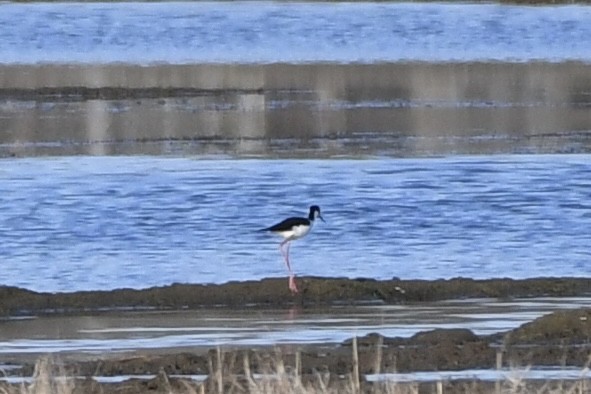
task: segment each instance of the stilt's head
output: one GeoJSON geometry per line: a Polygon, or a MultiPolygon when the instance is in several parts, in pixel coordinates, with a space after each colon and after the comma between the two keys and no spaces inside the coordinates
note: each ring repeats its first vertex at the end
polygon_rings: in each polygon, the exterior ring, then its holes
{"type": "Polygon", "coordinates": [[[310,221],[314,221],[317,218],[321,219],[324,223],[325,221],[321,215],[320,209],[319,206],[315,205],[314,205],[310,207],[310,209],[308,218],[310,221]]]}

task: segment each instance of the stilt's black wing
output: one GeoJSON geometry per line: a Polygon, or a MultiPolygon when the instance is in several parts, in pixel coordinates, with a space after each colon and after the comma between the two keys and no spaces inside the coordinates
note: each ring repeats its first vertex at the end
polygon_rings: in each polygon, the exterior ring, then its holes
{"type": "Polygon", "coordinates": [[[310,221],[305,218],[293,217],[284,220],[281,222],[267,228],[260,230],[263,231],[278,232],[282,231],[286,231],[291,229],[296,226],[303,225],[309,225],[310,221]]]}

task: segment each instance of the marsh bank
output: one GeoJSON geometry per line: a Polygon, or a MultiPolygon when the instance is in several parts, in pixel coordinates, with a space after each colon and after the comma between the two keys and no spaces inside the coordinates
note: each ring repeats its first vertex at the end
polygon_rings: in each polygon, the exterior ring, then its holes
{"type": "Polygon", "coordinates": [[[581,62],[540,62],[523,63],[491,62],[442,63],[410,62],[365,64],[281,64],[109,65],[0,65],[0,156],[91,154],[212,154],[297,156],[297,149],[305,157],[380,154],[408,156],[449,153],[588,152],[591,126],[591,65],[581,62]]]}

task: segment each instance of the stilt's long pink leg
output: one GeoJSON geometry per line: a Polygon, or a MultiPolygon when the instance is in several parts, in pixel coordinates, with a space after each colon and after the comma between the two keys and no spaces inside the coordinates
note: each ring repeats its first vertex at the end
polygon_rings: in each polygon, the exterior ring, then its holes
{"type": "Polygon", "coordinates": [[[283,257],[284,257],[285,263],[287,267],[289,275],[289,288],[292,292],[293,293],[298,293],[298,289],[295,281],[295,277],[292,270],[291,269],[289,259],[289,250],[290,244],[289,240],[284,240],[280,245],[280,250],[283,257]],[[286,249],[284,252],[283,247],[285,245],[286,245],[286,249]]]}
{"type": "Polygon", "coordinates": [[[288,271],[290,275],[293,275],[290,265],[288,253],[289,253],[289,247],[290,245],[289,240],[284,240],[280,245],[280,249],[281,253],[284,258],[288,271]],[[286,245],[287,245],[286,251],[283,250],[283,246],[286,245]]]}
{"type": "MultiPolygon", "coordinates": [[[[286,248],[286,258],[288,266],[290,266],[289,257],[289,250],[291,243],[287,243],[286,248]]],[[[291,267],[290,270],[291,272],[291,267]]]]}

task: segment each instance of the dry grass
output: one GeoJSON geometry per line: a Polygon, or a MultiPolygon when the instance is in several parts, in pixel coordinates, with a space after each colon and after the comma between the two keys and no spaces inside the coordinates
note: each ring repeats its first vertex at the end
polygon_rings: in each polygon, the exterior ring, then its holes
{"type": "Polygon", "coordinates": [[[75,383],[74,379],[69,379],[63,370],[58,366],[48,357],[41,357],[36,364],[31,384],[23,383],[17,386],[12,386],[0,387],[0,394],[73,394],[75,387],[75,383]],[[54,373],[57,369],[58,373],[54,373]]]}
{"type": "MultiPolygon", "coordinates": [[[[229,373],[224,353],[219,349],[210,362],[210,371],[209,378],[201,384],[189,383],[185,380],[170,379],[163,371],[149,385],[115,385],[105,386],[95,385],[91,393],[116,393],[125,394],[146,392],[174,394],[186,393],[191,394],[215,393],[220,394],[242,393],[257,394],[347,394],[370,393],[376,394],[461,393],[517,394],[522,393],[549,394],[591,394],[591,383],[589,376],[591,360],[581,371],[581,380],[551,381],[533,384],[517,372],[504,380],[483,385],[476,381],[458,385],[447,381],[442,381],[426,384],[386,381],[367,384],[359,373],[359,361],[357,355],[357,341],[353,340],[353,344],[351,373],[345,376],[335,376],[328,373],[317,373],[312,376],[302,375],[300,355],[296,354],[294,367],[286,366],[279,351],[265,374],[252,373],[251,360],[246,356],[242,359],[244,375],[238,376],[229,373]]],[[[88,388],[78,386],[84,381],[68,377],[63,368],[49,358],[40,358],[36,364],[32,382],[15,385],[0,384],[0,394],[71,394],[86,393],[88,388]]],[[[377,346],[375,371],[380,374],[381,346],[377,346]]]]}
{"type": "MultiPolygon", "coordinates": [[[[210,364],[210,380],[202,386],[203,392],[222,394],[237,394],[241,393],[260,394],[350,394],[368,392],[368,388],[362,386],[362,379],[359,373],[359,363],[356,338],[354,339],[352,353],[352,372],[345,376],[335,376],[334,374],[317,372],[311,376],[307,376],[301,373],[301,358],[299,353],[295,354],[294,366],[287,366],[282,358],[280,349],[276,349],[275,356],[265,360],[273,362],[266,369],[265,373],[259,374],[254,373],[251,368],[251,360],[246,356],[242,359],[244,375],[239,377],[230,375],[222,368],[215,368],[219,365],[226,365],[223,361],[224,356],[219,348],[216,354],[216,365],[210,364]]],[[[369,392],[377,394],[418,394],[418,384],[414,383],[399,384],[394,382],[375,383],[369,392]]],[[[377,366],[381,363],[381,351],[377,356],[377,366]]]]}

